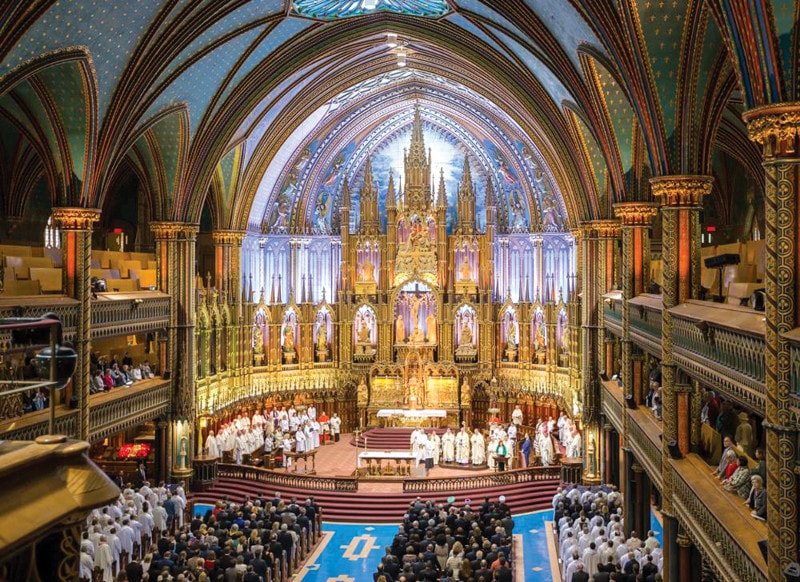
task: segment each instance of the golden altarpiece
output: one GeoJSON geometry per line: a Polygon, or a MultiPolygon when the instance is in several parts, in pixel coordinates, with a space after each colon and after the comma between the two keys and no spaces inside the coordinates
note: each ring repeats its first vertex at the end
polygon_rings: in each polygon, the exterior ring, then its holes
{"type": "Polygon", "coordinates": [[[242,233],[233,246],[241,249],[241,265],[230,258],[230,272],[243,273],[241,287],[231,282],[223,294],[200,282],[197,335],[200,354],[197,383],[197,405],[200,439],[209,425],[246,407],[309,403],[342,417],[344,430],[377,424],[379,411],[437,410],[440,424],[482,426],[490,414],[508,419],[515,405],[522,405],[527,419],[556,414],[561,410],[580,415],[580,311],[575,288],[576,241],[573,234],[541,228],[543,221],[531,221],[532,228],[520,228],[510,211],[503,185],[487,179],[484,209],[479,209],[470,164],[466,155],[449,225],[445,178],[431,171],[434,152],[426,149],[419,108],[414,111],[410,143],[404,154],[404,173],[389,175],[384,208],[379,208],[380,196],[368,155],[355,217],[348,178],[344,178],[334,211],[341,232],[294,232],[287,226],[285,203],[281,198],[259,234],[242,233]],[[485,213],[485,225],[479,230],[479,214],[485,213]],[[228,327],[240,317],[241,326],[228,327]]]}

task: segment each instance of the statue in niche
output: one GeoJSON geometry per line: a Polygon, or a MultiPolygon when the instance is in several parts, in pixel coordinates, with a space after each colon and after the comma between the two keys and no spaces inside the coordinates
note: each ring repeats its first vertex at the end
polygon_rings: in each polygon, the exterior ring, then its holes
{"type": "Polygon", "coordinates": [[[368,402],[368,387],[364,376],[362,376],[361,380],[357,388],[357,402],[359,406],[366,406],[368,402]]]}
{"type": "Polygon", "coordinates": [[[405,341],[405,324],[404,319],[402,314],[398,314],[395,323],[395,338],[396,343],[400,343],[405,341]]]}
{"type": "Polygon", "coordinates": [[[360,280],[363,282],[371,283],[375,283],[374,269],[374,265],[371,261],[368,254],[364,262],[361,267],[360,280]]]}
{"type": "Polygon", "coordinates": [[[437,343],[437,321],[435,315],[431,312],[426,318],[427,341],[432,344],[437,343]]]}
{"type": "Polygon", "coordinates": [[[295,352],[295,338],[294,329],[291,322],[287,322],[284,327],[283,336],[284,340],[283,347],[284,352],[291,353],[295,352]]]}
{"type": "Polygon", "coordinates": [[[413,326],[413,330],[419,329],[419,308],[422,301],[421,297],[417,295],[412,297],[411,306],[411,317],[413,326]]]}
{"type": "Polygon", "coordinates": [[[516,327],[515,322],[511,319],[508,324],[507,335],[507,343],[508,349],[517,350],[516,327]]]}
{"type": "Polygon", "coordinates": [[[362,318],[359,329],[357,331],[357,343],[364,344],[369,344],[371,339],[371,330],[367,323],[366,318],[362,318]]]}
{"type": "Polygon", "coordinates": [[[412,375],[409,379],[407,389],[407,399],[409,408],[414,409],[424,406],[423,397],[423,389],[424,385],[417,375],[412,375]]]}
{"type": "Polygon", "coordinates": [[[468,259],[465,254],[459,267],[460,277],[462,281],[472,281],[472,268],[468,259]]]}
{"type": "Polygon", "coordinates": [[[323,323],[318,326],[316,345],[316,349],[319,351],[327,351],[327,326],[323,323]]]}
{"type": "Polygon", "coordinates": [[[474,345],[473,338],[472,330],[470,326],[468,321],[465,319],[462,324],[460,332],[460,337],[459,346],[470,346],[474,345]]]}

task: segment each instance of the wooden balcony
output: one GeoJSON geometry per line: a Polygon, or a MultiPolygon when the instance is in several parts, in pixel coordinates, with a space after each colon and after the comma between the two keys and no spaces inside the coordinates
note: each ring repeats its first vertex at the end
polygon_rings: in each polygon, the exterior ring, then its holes
{"type": "Polygon", "coordinates": [[[613,291],[603,296],[603,302],[604,324],[607,330],[612,334],[618,337],[622,337],[622,315],[623,301],[621,292],[617,291],[613,291]]]}
{"type": "Polygon", "coordinates": [[[642,349],[657,358],[661,358],[661,332],[663,303],[661,295],[643,294],[630,299],[630,332],[632,341],[642,349]]]}
{"type": "MultiPolygon", "coordinates": [[[[92,339],[129,335],[168,327],[170,309],[170,297],[166,294],[156,291],[141,291],[128,293],[100,293],[92,301],[91,326],[92,330],[92,339]]],[[[0,296],[0,318],[25,317],[39,317],[45,313],[54,312],[62,322],[64,341],[75,341],[78,312],[78,302],[70,297],[39,295],[37,296],[0,296]]],[[[11,337],[4,337],[1,341],[9,341],[11,337]]]]}
{"type": "Polygon", "coordinates": [[[735,494],[723,490],[718,479],[712,475],[713,468],[697,455],[691,454],[680,460],[670,459],[673,475],[673,505],[677,518],[686,526],[684,530],[708,560],[720,579],[758,581],[767,580],[767,565],[757,543],[767,539],[766,523],[752,517],[742,498],[735,494]]]}
{"type": "Polygon", "coordinates": [[[663,489],[662,464],[662,427],[661,422],[657,420],[651,410],[641,406],[635,409],[626,408],[626,412],[629,416],[628,431],[628,445],[652,481],[659,489],[663,489]]]}
{"type": "Polygon", "coordinates": [[[746,307],[697,301],[689,301],[669,310],[673,317],[673,352],[676,363],[691,376],[749,409],[763,416],[765,409],[764,383],[765,377],[765,315],[746,307]]]}
{"type": "MultiPolygon", "coordinates": [[[[167,413],[170,407],[171,381],[159,377],[138,382],[128,387],[115,388],[111,391],[90,396],[90,441],[95,442],[121,431],[167,413]]],[[[21,416],[0,421],[0,438],[7,440],[23,440],[30,441],[48,433],[49,410],[28,413],[21,416]]],[[[56,405],[54,433],[66,435],[71,438],[77,438],[78,428],[78,410],[70,409],[63,405],[56,405]]]]}
{"type": "Polygon", "coordinates": [[[625,412],[623,388],[615,381],[610,380],[601,382],[602,388],[602,409],[603,413],[619,434],[624,434],[623,420],[625,412]]]}

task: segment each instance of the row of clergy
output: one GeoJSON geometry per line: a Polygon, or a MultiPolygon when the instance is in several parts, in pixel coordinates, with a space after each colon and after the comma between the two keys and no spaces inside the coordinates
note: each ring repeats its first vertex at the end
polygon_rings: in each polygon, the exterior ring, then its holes
{"type": "Polygon", "coordinates": [[[292,408],[286,411],[285,407],[268,412],[256,411],[252,417],[241,414],[229,422],[221,424],[218,435],[212,429],[207,436],[204,448],[206,455],[213,458],[222,457],[224,452],[231,452],[234,462],[241,463],[243,455],[250,455],[263,449],[265,453],[271,452],[274,448],[282,446],[286,435],[291,439],[290,433],[294,434],[298,452],[304,452],[319,447],[321,435],[328,435],[338,440],[341,428],[341,420],[336,413],[330,418],[324,411],[318,417],[313,406],[299,414],[292,408]]]}

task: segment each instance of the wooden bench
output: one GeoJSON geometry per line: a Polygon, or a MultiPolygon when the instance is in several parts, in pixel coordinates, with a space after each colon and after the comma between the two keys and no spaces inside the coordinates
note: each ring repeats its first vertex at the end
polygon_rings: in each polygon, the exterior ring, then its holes
{"type": "Polygon", "coordinates": [[[154,269],[129,269],[129,275],[131,279],[139,279],[141,289],[148,289],[151,287],[157,288],[157,271],[154,269]]]}
{"type": "Polygon", "coordinates": [[[132,292],[140,290],[139,281],[138,279],[111,279],[106,281],[107,285],[107,292],[132,292]]]}
{"type": "Polygon", "coordinates": [[[16,296],[37,295],[41,295],[41,286],[39,280],[15,280],[11,279],[5,281],[4,285],[3,294],[7,296],[16,296]]]}
{"type": "Polygon", "coordinates": [[[53,267],[30,267],[30,279],[40,281],[42,293],[61,293],[63,289],[63,276],[61,268],[53,267]]]}

